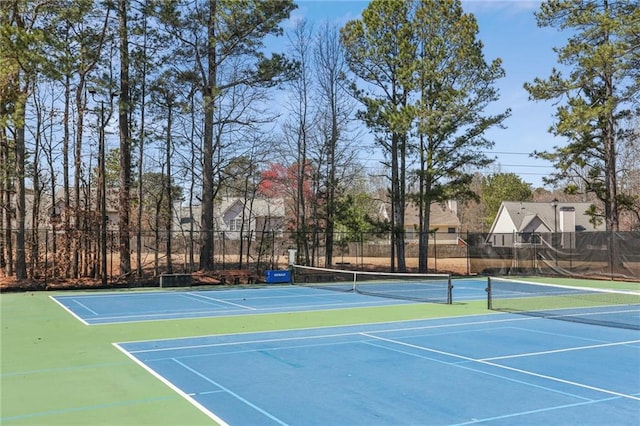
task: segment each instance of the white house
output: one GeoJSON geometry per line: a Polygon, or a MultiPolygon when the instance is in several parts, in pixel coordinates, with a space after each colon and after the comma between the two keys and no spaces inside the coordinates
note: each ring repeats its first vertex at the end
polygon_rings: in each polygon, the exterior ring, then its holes
{"type": "MultiPolygon", "coordinates": [[[[223,197],[214,201],[214,232],[225,232],[225,237],[229,239],[239,239],[241,234],[246,235],[250,232],[254,234],[258,232],[276,232],[280,235],[283,231],[285,211],[284,200],[280,198],[267,199],[263,198],[248,200],[238,197],[223,197]]],[[[196,205],[191,207],[180,207],[175,210],[178,212],[174,229],[184,231],[192,230],[200,231],[201,205],[196,205]]]]}
{"type": "Polygon", "coordinates": [[[591,217],[585,214],[592,203],[532,202],[514,202],[506,201],[501,204],[487,239],[487,243],[495,247],[509,247],[521,245],[540,244],[545,242],[541,239],[546,238],[553,233],[560,233],[560,247],[568,246],[574,241],[573,236],[576,232],[589,231],[605,231],[605,224],[594,225],[590,221],[591,217]]]}

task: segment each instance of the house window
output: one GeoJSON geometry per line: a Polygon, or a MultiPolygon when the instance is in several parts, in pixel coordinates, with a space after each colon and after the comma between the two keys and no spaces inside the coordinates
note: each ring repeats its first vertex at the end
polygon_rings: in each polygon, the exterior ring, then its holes
{"type": "Polygon", "coordinates": [[[241,231],[242,229],[242,219],[231,219],[229,223],[229,230],[232,231],[241,231]]]}
{"type": "Polygon", "coordinates": [[[522,233],[520,234],[521,242],[524,243],[537,245],[541,244],[540,235],[533,233],[522,233]]]}
{"type": "Polygon", "coordinates": [[[500,237],[502,237],[502,246],[505,246],[505,236],[504,234],[500,237]]]}
{"type": "Polygon", "coordinates": [[[456,228],[454,227],[449,227],[447,231],[447,233],[451,234],[455,234],[456,232],[456,228]]]}

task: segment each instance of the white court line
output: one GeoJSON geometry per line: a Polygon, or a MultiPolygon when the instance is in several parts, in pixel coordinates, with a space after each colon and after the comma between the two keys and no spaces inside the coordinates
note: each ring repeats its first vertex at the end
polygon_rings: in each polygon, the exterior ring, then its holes
{"type": "MultiPolygon", "coordinates": [[[[511,328],[520,332],[529,333],[539,334],[549,336],[554,336],[551,338],[557,338],[578,340],[590,342],[595,342],[596,344],[605,343],[611,343],[610,341],[599,338],[596,338],[563,333],[540,330],[530,328],[516,327],[511,327],[511,328]]],[[[532,317],[535,318],[540,318],[538,317],[532,317]]]]}
{"type": "Polygon", "coordinates": [[[73,303],[74,303],[85,309],[91,313],[92,314],[98,316],[99,314],[99,313],[89,308],[89,307],[82,303],[78,300],[74,298],[73,300],[72,298],[73,303]]]}
{"type": "MultiPolygon", "coordinates": [[[[308,339],[318,339],[349,336],[355,336],[363,333],[359,331],[348,331],[343,333],[325,334],[314,336],[284,337],[269,339],[247,340],[233,342],[215,343],[211,343],[177,346],[164,348],[142,349],[135,351],[131,351],[131,353],[148,353],[189,349],[209,348],[250,344],[294,341],[308,339]]],[[[397,328],[386,330],[372,330],[371,333],[380,333],[422,330],[427,330],[437,328],[447,328],[482,324],[493,324],[517,321],[538,321],[542,318],[528,317],[519,318],[479,321],[463,322],[456,324],[445,324],[429,325],[417,327],[397,328]]],[[[237,334],[222,334],[186,337],[182,338],[171,337],[164,339],[136,340],[129,342],[120,342],[120,344],[152,342],[165,341],[169,342],[175,340],[190,340],[214,338],[215,339],[226,336],[236,336],[246,334],[250,335],[255,334],[281,334],[284,330],[275,330],[273,331],[257,332],[253,331],[237,334]]],[[[348,326],[341,325],[332,327],[320,327],[304,328],[294,331],[319,330],[330,328],[353,328],[358,326],[348,326]]],[[[403,321],[396,321],[393,323],[415,322],[421,320],[405,320],[403,321]]],[[[421,321],[429,321],[441,319],[441,318],[426,319],[421,321]]],[[[450,317],[453,318],[465,318],[467,315],[460,317],[450,317]]],[[[478,316],[476,315],[469,315],[472,317],[478,316]]]]}
{"type": "MultiPolygon", "coordinates": [[[[314,311],[324,311],[349,308],[360,308],[372,306],[387,306],[393,304],[412,304],[412,301],[380,299],[353,302],[347,301],[332,303],[316,303],[301,305],[291,305],[255,308],[232,302],[211,298],[221,303],[238,307],[238,310],[222,310],[158,312],[121,315],[117,314],[106,316],[95,313],[100,318],[90,318],[89,322],[83,319],[55,298],[59,297],[63,300],[72,298],[68,296],[49,296],[61,306],[85,325],[103,325],[126,324],[132,322],[146,322],[191,319],[231,317],[244,313],[248,310],[260,314],[267,314],[285,312],[305,312],[310,309],[314,311]]],[[[318,299],[319,295],[293,295],[285,297],[318,299]]],[[[75,296],[73,300],[84,298],[105,297],[106,295],[75,296]]],[[[121,296],[132,297],[144,294],[140,293],[133,295],[116,294],[108,297],[117,297],[121,296]]],[[[168,292],[159,292],[154,294],[170,295],[179,294],[168,292]]],[[[260,297],[260,299],[282,299],[278,296],[271,297],[260,297]]],[[[202,295],[188,294],[195,297],[210,298],[202,295]]],[[[222,290],[220,291],[238,292],[247,290],[222,290]]],[[[335,293],[339,295],[348,293],[335,293]]],[[[152,293],[143,293],[147,295],[152,293]]]]}
{"type": "Polygon", "coordinates": [[[205,375],[174,358],[173,361],[185,369],[191,372],[206,381],[212,384],[225,392],[244,404],[254,409],[265,416],[279,424],[284,426],[288,426],[286,422],[284,422],[267,411],[250,402],[250,401],[242,397],[238,394],[232,391],[219,383],[218,383],[205,375]]]}
{"type": "MultiPolygon", "coordinates": [[[[125,324],[133,322],[146,322],[176,320],[212,318],[220,318],[236,316],[242,313],[246,313],[247,309],[242,308],[237,310],[218,310],[196,311],[187,311],[160,313],[153,313],[129,315],[117,315],[100,317],[97,321],[102,321],[89,324],[90,325],[104,325],[125,324]],[[108,321],[108,320],[116,319],[121,321],[108,321]]],[[[326,304],[296,305],[259,308],[255,308],[255,315],[278,313],[284,312],[289,313],[293,312],[298,313],[309,312],[304,309],[310,308],[314,311],[323,311],[336,310],[348,308],[359,308],[371,306],[385,306],[389,305],[376,301],[368,301],[364,302],[345,302],[326,304]]]]}
{"type": "Polygon", "coordinates": [[[476,367],[468,367],[469,364],[455,363],[443,361],[431,357],[418,355],[414,352],[393,348],[380,344],[369,342],[364,342],[364,344],[388,351],[391,351],[422,359],[426,359],[430,361],[452,366],[477,373],[493,377],[531,387],[544,390],[548,392],[557,393],[593,403],[593,399],[551,388],[547,386],[536,385],[536,384],[522,380],[507,377],[504,375],[483,371],[476,367]]]}
{"type": "Polygon", "coordinates": [[[614,399],[615,397],[607,398],[597,401],[588,401],[562,405],[539,409],[534,410],[530,410],[514,413],[486,418],[480,419],[475,419],[466,422],[449,425],[450,426],[462,426],[495,421],[509,419],[531,414],[544,413],[551,411],[558,410],[563,410],[569,408],[578,407],[592,404],[595,402],[599,403],[604,401],[608,401],[614,399]]]}
{"type": "Polygon", "coordinates": [[[230,342],[210,344],[192,345],[174,347],[137,350],[129,351],[133,354],[144,353],[151,353],[178,350],[188,350],[204,348],[223,347],[241,345],[249,345],[263,343],[273,343],[295,341],[306,340],[325,339],[339,337],[351,336],[361,334],[356,332],[350,332],[346,333],[343,333],[327,335],[311,336],[302,336],[291,338],[280,338],[256,340],[250,341],[234,342],[230,342]]]}
{"type": "Polygon", "coordinates": [[[69,308],[62,303],[53,296],[49,296],[50,300],[51,299],[79,321],[85,325],[90,325],[89,323],[79,316],[69,308]]]}
{"type": "Polygon", "coordinates": [[[631,340],[633,341],[628,341],[611,343],[592,345],[561,349],[527,353],[523,354],[509,355],[496,357],[484,358],[477,360],[480,361],[489,361],[507,359],[541,355],[568,352],[589,349],[623,345],[640,343],[640,340],[631,340]]]}
{"type": "Polygon", "coordinates": [[[499,368],[517,372],[523,374],[545,379],[575,386],[616,396],[640,401],[640,397],[625,394],[609,390],[562,379],[555,377],[532,372],[512,367],[506,366],[480,359],[477,359],[465,356],[429,348],[386,338],[376,336],[366,333],[359,333],[362,335],[374,339],[429,352],[435,353],[469,361],[483,364],[499,368]]]}
{"type": "MultiPolygon", "coordinates": [[[[268,343],[292,341],[296,341],[308,339],[318,339],[362,335],[361,331],[348,331],[343,333],[327,334],[312,336],[304,336],[251,340],[232,342],[187,345],[174,347],[135,350],[130,353],[150,353],[175,350],[183,350],[196,349],[210,347],[218,347],[242,345],[247,344],[268,343]]],[[[395,332],[457,327],[461,326],[478,325],[519,321],[523,321],[540,320],[536,318],[522,317],[524,318],[464,322],[455,324],[441,324],[415,327],[399,328],[384,330],[373,330],[372,333],[395,332]]],[[[162,341],[205,339],[210,337],[217,338],[224,336],[229,336],[234,334],[229,335],[197,336],[185,338],[174,338],[129,342],[127,343],[138,343],[162,341]]],[[[339,326],[336,328],[353,328],[358,326],[339,326]]],[[[273,333],[280,334],[284,331],[272,331],[264,333],[273,333]]],[[[310,328],[310,330],[328,328],[326,327],[310,328]]],[[[250,332],[246,334],[259,334],[259,332],[250,332]]],[[[307,329],[295,330],[298,331],[309,330],[307,329]]],[[[417,320],[408,320],[412,322],[417,320]]],[[[408,321],[399,321],[401,323],[408,321]]]]}
{"type": "Polygon", "coordinates": [[[221,426],[229,426],[229,424],[217,416],[193,398],[163,376],[159,374],[149,366],[132,355],[118,344],[114,342],[114,346],[128,357],[159,380],[188,401],[202,412],[221,426]]]}
{"type": "Polygon", "coordinates": [[[198,297],[206,300],[210,300],[219,303],[226,304],[238,307],[249,310],[256,310],[257,308],[235,303],[221,299],[206,296],[193,293],[195,294],[181,294],[181,296],[185,297],[191,300],[195,300],[202,301],[202,300],[195,299],[193,298],[198,297]],[[186,297],[188,296],[193,296],[191,297],[186,297]]]}

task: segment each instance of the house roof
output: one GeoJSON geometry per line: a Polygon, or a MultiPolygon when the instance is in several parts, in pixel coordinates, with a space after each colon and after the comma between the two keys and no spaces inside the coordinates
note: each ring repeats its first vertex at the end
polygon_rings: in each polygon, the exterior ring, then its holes
{"type": "MultiPolygon", "coordinates": [[[[430,207],[430,219],[429,224],[431,229],[446,227],[460,227],[460,221],[455,212],[446,205],[438,203],[432,203],[430,207]]],[[[419,210],[415,204],[409,203],[405,209],[405,226],[416,226],[420,224],[419,210]]],[[[387,204],[381,206],[381,217],[387,220],[390,216],[388,210],[390,206],[387,204]]]]}
{"type": "MultiPolygon", "coordinates": [[[[250,212],[255,217],[283,217],[285,213],[284,200],[281,198],[272,198],[268,199],[264,198],[258,198],[247,203],[245,207],[246,213],[250,212]]],[[[242,209],[244,202],[241,198],[233,197],[223,197],[216,200],[215,206],[216,210],[220,212],[220,216],[224,216],[228,212],[234,209],[239,209],[238,214],[242,209]]]]}
{"type": "Polygon", "coordinates": [[[565,203],[559,202],[555,209],[549,202],[529,202],[503,201],[491,229],[491,233],[498,232],[512,232],[513,230],[506,231],[495,229],[498,222],[502,215],[507,214],[513,223],[516,231],[520,231],[537,218],[544,223],[549,230],[553,230],[556,225],[556,220],[560,220],[555,215],[560,213],[563,208],[575,208],[575,224],[576,228],[581,228],[588,231],[599,231],[604,230],[605,226],[601,224],[595,227],[589,222],[590,218],[585,213],[592,203],[565,203]]]}
{"type": "MultiPolygon", "coordinates": [[[[119,196],[120,193],[118,188],[108,187],[105,195],[106,203],[106,211],[109,213],[119,212],[119,207],[120,203],[119,196]]],[[[64,204],[64,190],[57,190],[55,197],[55,205],[61,210],[64,204]]],[[[91,188],[88,203],[91,207],[95,207],[97,200],[97,188],[91,188]]],[[[86,193],[82,190],[80,193],[81,202],[84,202],[87,198],[86,193]]],[[[70,202],[72,206],[75,204],[75,199],[72,191],[70,202]]],[[[50,209],[51,200],[48,196],[47,202],[50,209]]]]}

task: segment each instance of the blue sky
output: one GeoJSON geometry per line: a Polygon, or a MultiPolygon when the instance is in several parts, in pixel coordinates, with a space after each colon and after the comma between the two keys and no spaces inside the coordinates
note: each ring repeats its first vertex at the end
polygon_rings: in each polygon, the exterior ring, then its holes
{"type": "MultiPolygon", "coordinates": [[[[511,107],[512,115],[505,123],[506,129],[496,129],[487,134],[495,143],[494,150],[488,154],[498,160],[486,173],[498,171],[515,173],[535,187],[543,186],[542,177],[550,174],[552,169],[551,163],[528,157],[533,150],[551,150],[554,146],[563,145],[565,141],[553,137],[548,131],[553,122],[555,107],[552,102],[536,102],[528,100],[528,94],[522,86],[537,77],[546,78],[557,63],[553,48],[563,46],[566,42],[568,35],[553,28],[538,28],[533,12],[539,9],[540,1],[532,0],[463,0],[463,7],[466,13],[473,13],[479,24],[479,39],[483,42],[486,61],[502,58],[506,77],[498,82],[501,99],[495,105],[495,113],[511,107]]],[[[298,8],[292,15],[292,20],[301,18],[320,22],[326,20],[343,24],[352,19],[358,19],[369,2],[364,0],[297,0],[298,8]]],[[[376,162],[375,157],[368,161],[376,162]]]]}

